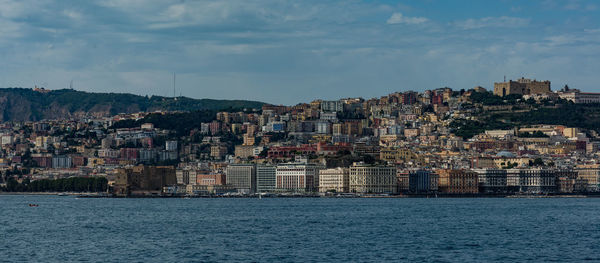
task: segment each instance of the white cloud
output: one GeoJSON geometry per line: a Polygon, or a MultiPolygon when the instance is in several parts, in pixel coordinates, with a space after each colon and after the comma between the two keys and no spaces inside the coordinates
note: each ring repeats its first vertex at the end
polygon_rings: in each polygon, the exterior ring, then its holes
{"type": "Polygon", "coordinates": [[[584,29],[584,32],[587,33],[592,33],[590,34],[596,33],[600,33],[600,28],[595,28],[597,29],[584,29]]]}
{"type": "Polygon", "coordinates": [[[572,0],[568,2],[564,7],[565,10],[584,11],[593,11],[597,9],[597,6],[593,4],[582,4],[581,1],[573,0],[572,0]]]}
{"type": "Polygon", "coordinates": [[[513,28],[526,26],[530,23],[530,19],[514,17],[503,16],[499,17],[486,17],[479,19],[469,19],[453,23],[460,28],[465,30],[476,29],[491,27],[504,27],[513,28]]]}
{"type": "Polygon", "coordinates": [[[391,17],[387,20],[387,24],[421,24],[426,22],[430,20],[424,17],[408,17],[403,15],[403,14],[396,12],[397,13],[393,13],[391,17]]]}
{"type": "Polygon", "coordinates": [[[83,16],[80,12],[73,10],[64,10],[63,13],[65,16],[70,18],[71,19],[76,20],[80,20],[84,17],[83,16]]]}

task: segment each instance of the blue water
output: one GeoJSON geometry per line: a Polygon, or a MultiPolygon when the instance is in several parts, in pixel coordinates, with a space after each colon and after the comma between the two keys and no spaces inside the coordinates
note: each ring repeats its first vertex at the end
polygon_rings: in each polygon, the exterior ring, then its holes
{"type": "Polygon", "coordinates": [[[202,262],[212,261],[297,262],[329,262],[434,261],[438,262],[527,261],[600,261],[600,199],[388,199],[274,199],[79,199],[72,197],[44,196],[0,196],[1,261],[20,262],[202,262]],[[40,207],[29,207],[28,203],[37,203],[40,207]]]}

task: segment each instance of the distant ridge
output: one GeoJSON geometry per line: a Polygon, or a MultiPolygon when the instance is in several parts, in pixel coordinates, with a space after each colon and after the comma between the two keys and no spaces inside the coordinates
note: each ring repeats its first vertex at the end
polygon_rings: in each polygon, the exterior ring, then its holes
{"type": "Polygon", "coordinates": [[[18,88],[0,88],[0,121],[37,121],[45,119],[64,119],[89,115],[98,117],[115,115],[121,113],[149,112],[158,110],[179,111],[212,110],[240,109],[245,108],[261,108],[264,103],[256,101],[233,100],[197,99],[182,97],[173,98],[158,96],[149,97],[123,93],[95,93],[79,91],[69,89],[53,90],[18,88]]]}

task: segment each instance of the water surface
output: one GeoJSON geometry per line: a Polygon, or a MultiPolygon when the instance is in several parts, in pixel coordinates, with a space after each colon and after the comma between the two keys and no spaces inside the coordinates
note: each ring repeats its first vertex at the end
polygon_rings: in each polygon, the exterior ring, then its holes
{"type": "Polygon", "coordinates": [[[82,199],[71,197],[45,196],[0,196],[0,224],[2,260],[14,262],[153,262],[230,261],[279,262],[434,261],[438,262],[527,261],[600,261],[600,199],[593,198],[503,199],[489,198],[439,199],[370,199],[280,198],[246,199],[82,199]],[[29,207],[28,203],[37,203],[40,207],[29,207]]]}

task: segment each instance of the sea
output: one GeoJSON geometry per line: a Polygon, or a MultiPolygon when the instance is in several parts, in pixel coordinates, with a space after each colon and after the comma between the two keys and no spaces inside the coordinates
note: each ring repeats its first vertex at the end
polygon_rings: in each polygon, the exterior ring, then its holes
{"type": "Polygon", "coordinates": [[[147,198],[120,199],[116,198],[86,198],[33,195],[14,196],[2,195],[0,199],[0,262],[565,262],[600,261],[600,198],[336,198],[147,198]]]}

